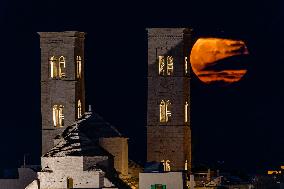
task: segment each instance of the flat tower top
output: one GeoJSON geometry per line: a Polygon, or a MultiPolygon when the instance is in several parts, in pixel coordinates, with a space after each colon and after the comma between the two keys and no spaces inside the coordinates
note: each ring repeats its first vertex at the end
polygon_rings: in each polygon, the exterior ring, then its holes
{"type": "Polygon", "coordinates": [[[62,32],[38,32],[38,33],[41,37],[42,38],[46,38],[61,37],[84,37],[85,33],[86,32],[72,31],[64,31],[62,32]]]}

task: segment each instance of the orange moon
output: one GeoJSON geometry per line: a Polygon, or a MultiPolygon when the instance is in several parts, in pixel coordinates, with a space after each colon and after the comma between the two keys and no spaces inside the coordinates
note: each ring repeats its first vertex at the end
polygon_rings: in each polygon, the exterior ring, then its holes
{"type": "Polygon", "coordinates": [[[244,41],[238,40],[227,39],[217,38],[199,38],[196,42],[192,48],[190,55],[190,59],[191,65],[193,71],[198,77],[202,81],[207,84],[228,84],[239,81],[247,71],[247,63],[246,59],[249,54],[247,47],[244,41]]]}

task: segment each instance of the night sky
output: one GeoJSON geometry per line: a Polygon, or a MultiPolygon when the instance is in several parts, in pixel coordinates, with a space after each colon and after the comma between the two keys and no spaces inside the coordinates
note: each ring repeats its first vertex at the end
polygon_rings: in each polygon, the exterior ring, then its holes
{"type": "Polygon", "coordinates": [[[191,101],[192,105],[191,115],[194,163],[199,164],[213,164],[218,161],[223,161],[226,166],[233,169],[238,168],[251,172],[259,172],[271,167],[278,166],[284,159],[283,147],[284,143],[284,94],[283,90],[284,86],[284,60],[283,55],[284,35],[284,2],[268,1],[249,3],[243,0],[235,1],[218,2],[212,1],[184,2],[172,1],[117,2],[93,3],[82,1],[34,1],[29,0],[7,1],[2,0],[0,4],[1,44],[1,74],[2,78],[1,95],[1,132],[0,143],[1,155],[0,168],[18,167],[22,162],[24,152],[28,155],[28,163],[39,163],[41,137],[40,96],[40,52],[38,31],[56,31],[75,30],[87,32],[85,43],[86,83],[86,92],[87,104],[92,104],[94,110],[115,126],[124,134],[129,136],[130,158],[143,162],[146,158],[146,117],[147,85],[147,34],[145,28],[150,27],[192,27],[196,38],[201,37],[218,36],[245,40],[250,54],[250,62],[247,73],[240,82],[224,87],[208,86],[199,81],[196,76],[192,75],[191,101]]]}

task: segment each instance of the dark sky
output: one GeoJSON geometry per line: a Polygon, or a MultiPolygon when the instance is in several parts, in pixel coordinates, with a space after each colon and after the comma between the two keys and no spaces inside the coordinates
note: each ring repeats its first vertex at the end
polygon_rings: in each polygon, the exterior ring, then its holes
{"type": "Polygon", "coordinates": [[[197,38],[201,36],[221,35],[246,41],[250,54],[250,62],[247,75],[238,83],[223,88],[204,85],[192,74],[192,127],[194,147],[193,155],[196,163],[208,162],[210,164],[220,160],[224,161],[227,166],[233,168],[240,168],[250,171],[259,171],[274,166],[278,166],[284,159],[283,147],[284,143],[284,126],[283,122],[284,112],[283,72],[284,64],[283,52],[284,38],[284,3],[273,1],[247,2],[243,0],[233,1],[188,1],[184,2],[174,1],[168,1],[118,2],[92,3],[84,1],[6,1],[2,0],[0,4],[1,64],[2,77],[1,98],[1,134],[0,141],[1,157],[0,167],[13,167],[19,165],[24,153],[30,154],[29,161],[39,163],[40,145],[40,60],[39,37],[36,31],[54,31],[75,30],[87,32],[85,43],[86,81],[86,92],[88,104],[93,104],[95,110],[130,138],[130,157],[137,160],[145,161],[146,139],[147,62],[147,41],[145,27],[193,27],[197,38]]]}

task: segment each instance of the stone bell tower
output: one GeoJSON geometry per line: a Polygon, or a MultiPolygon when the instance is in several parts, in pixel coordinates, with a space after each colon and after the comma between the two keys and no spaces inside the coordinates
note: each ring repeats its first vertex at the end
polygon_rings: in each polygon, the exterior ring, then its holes
{"type": "Polygon", "coordinates": [[[40,37],[41,59],[41,105],[42,127],[42,154],[44,154],[54,146],[54,138],[75,121],[85,112],[85,97],[84,74],[84,32],[70,31],[63,32],[39,32],[40,37]]]}
{"type": "Polygon", "coordinates": [[[166,171],[191,170],[191,139],[190,116],[190,65],[189,61],[190,49],[192,45],[192,30],[185,28],[148,28],[148,88],[147,111],[147,161],[164,162],[164,167],[166,171]]]}

